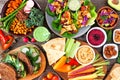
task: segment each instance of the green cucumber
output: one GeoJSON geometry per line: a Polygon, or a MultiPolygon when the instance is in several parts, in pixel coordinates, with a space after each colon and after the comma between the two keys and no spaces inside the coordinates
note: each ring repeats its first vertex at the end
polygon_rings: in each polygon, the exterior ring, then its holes
{"type": "Polygon", "coordinates": [[[65,52],[67,48],[70,40],[68,37],[65,44],[65,52]]]}
{"type": "Polygon", "coordinates": [[[68,57],[74,58],[74,56],[78,49],[80,45],[80,42],[76,41],[77,42],[73,44],[71,49],[68,55],[68,57]]]}
{"type": "Polygon", "coordinates": [[[68,3],[68,5],[69,9],[73,11],[77,11],[81,6],[81,4],[79,0],[69,0],[68,3]]]}
{"type": "Polygon", "coordinates": [[[69,53],[73,45],[75,40],[71,38],[70,39],[68,45],[65,52],[66,52],[66,56],[69,57],[69,53]]]}

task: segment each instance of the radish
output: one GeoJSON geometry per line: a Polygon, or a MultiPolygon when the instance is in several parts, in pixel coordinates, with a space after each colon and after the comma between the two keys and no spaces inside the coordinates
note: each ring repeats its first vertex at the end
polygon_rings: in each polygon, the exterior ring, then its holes
{"type": "Polygon", "coordinates": [[[24,12],[26,13],[30,13],[31,8],[35,5],[34,4],[33,0],[28,0],[25,7],[24,8],[24,12]]]}

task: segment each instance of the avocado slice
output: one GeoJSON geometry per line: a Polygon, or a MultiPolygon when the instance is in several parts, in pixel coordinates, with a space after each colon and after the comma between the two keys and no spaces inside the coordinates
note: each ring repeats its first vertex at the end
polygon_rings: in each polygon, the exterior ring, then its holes
{"type": "Polygon", "coordinates": [[[120,11],[120,0],[108,0],[108,4],[113,8],[116,10],[120,11]]]}

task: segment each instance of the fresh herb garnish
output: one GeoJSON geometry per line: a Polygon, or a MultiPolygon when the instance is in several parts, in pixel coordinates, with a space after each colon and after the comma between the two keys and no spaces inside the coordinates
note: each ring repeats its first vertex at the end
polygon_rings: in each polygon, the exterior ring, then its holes
{"type": "Polygon", "coordinates": [[[102,21],[103,20],[105,20],[109,17],[105,15],[103,16],[101,16],[102,21]]]}

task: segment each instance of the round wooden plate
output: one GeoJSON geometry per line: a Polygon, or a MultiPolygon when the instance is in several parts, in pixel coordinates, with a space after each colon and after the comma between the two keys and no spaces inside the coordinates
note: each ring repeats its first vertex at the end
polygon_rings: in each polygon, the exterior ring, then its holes
{"type": "Polygon", "coordinates": [[[44,55],[40,49],[36,46],[31,44],[26,44],[28,45],[24,45],[17,48],[8,52],[8,54],[13,54],[17,52],[20,52],[20,49],[24,46],[28,47],[26,46],[31,47],[29,46],[34,47],[36,47],[40,52],[41,62],[40,66],[41,64],[41,66],[37,73],[33,73],[32,75],[28,74],[27,73],[26,77],[18,79],[19,80],[32,80],[36,78],[41,75],[44,71],[46,66],[46,60],[44,55]]]}
{"type": "MultiPolygon", "coordinates": [[[[64,80],[68,80],[68,74],[66,73],[56,71],[63,79],[64,80]]],[[[107,66],[103,66],[104,73],[106,74],[107,72],[107,66]]],[[[82,44],[80,45],[89,45],[85,42],[81,41],[78,41],[82,44]]],[[[97,79],[103,80],[104,77],[98,77],[97,79]]],[[[100,54],[95,48],[94,50],[95,52],[99,54],[100,54]]],[[[105,59],[103,58],[102,58],[103,60],[105,59]]],[[[101,55],[101,57],[102,57],[102,56],[101,55]]]]}

